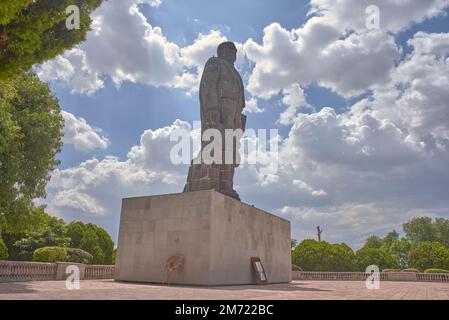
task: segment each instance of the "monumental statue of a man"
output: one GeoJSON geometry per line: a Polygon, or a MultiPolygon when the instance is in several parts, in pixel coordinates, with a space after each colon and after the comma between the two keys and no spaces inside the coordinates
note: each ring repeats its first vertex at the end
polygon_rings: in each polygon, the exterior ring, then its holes
{"type": "Polygon", "coordinates": [[[245,104],[243,81],[234,66],[238,50],[233,42],[224,42],[218,46],[217,57],[210,58],[205,65],[200,85],[199,95],[200,103],[202,143],[198,158],[193,160],[189,170],[184,192],[204,190],[215,190],[240,200],[239,196],[233,187],[234,172],[239,163],[238,158],[238,152],[239,138],[232,139],[231,143],[233,147],[229,148],[229,141],[225,141],[228,133],[231,130],[243,132],[245,130],[246,116],[242,114],[245,104]],[[221,144],[222,148],[219,157],[222,161],[205,162],[203,151],[211,141],[204,141],[204,133],[210,129],[214,129],[221,134],[221,144]],[[225,156],[231,152],[233,157],[225,156]]]}

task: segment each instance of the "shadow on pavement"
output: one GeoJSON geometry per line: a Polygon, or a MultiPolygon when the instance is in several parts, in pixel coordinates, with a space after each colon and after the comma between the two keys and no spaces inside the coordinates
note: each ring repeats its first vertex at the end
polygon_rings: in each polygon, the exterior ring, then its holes
{"type": "Polygon", "coordinates": [[[32,289],[31,289],[27,283],[25,282],[8,282],[6,283],[0,283],[0,294],[7,294],[28,293],[32,293],[37,291],[32,289]]]}

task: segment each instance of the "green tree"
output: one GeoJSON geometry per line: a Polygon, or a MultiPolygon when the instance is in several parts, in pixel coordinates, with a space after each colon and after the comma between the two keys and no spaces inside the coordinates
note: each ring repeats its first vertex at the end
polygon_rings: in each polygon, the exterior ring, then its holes
{"type": "Polygon", "coordinates": [[[2,0],[2,4],[0,7],[0,25],[5,25],[8,23],[18,15],[20,11],[27,7],[33,0],[2,0]]]}
{"type": "Polygon", "coordinates": [[[9,256],[8,249],[4,242],[2,238],[0,236],[0,260],[4,260],[8,259],[9,256]]]}
{"type": "Polygon", "coordinates": [[[437,218],[434,223],[433,227],[434,227],[435,236],[437,241],[444,245],[444,246],[449,247],[449,219],[439,218],[437,218]]]}
{"type": "Polygon", "coordinates": [[[347,245],[343,243],[339,244],[334,244],[332,245],[332,249],[333,249],[336,261],[336,271],[347,272],[353,271],[356,269],[354,261],[355,257],[355,255],[352,249],[347,245]]]}
{"type": "Polygon", "coordinates": [[[373,265],[378,266],[380,270],[392,268],[397,268],[398,266],[395,261],[393,257],[388,253],[382,249],[368,248],[364,247],[356,252],[355,257],[355,261],[358,271],[364,272],[368,266],[373,265]]]}
{"type": "Polygon", "coordinates": [[[100,227],[96,226],[96,233],[98,237],[99,241],[99,245],[101,249],[104,254],[104,259],[102,263],[108,265],[112,264],[112,259],[114,248],[114,243],[111,237],[108,232],[104,229],[100,227]]]}
{"type": "Polygon", "coordinates": [[[83,236],[83,234],[86,228],[84,223],[79,221],[75,222],[73,222],[69,223],[66,227],[66,232],[67,236],[71,238],[71,242],[70,246],[74,248],[79,248],[81,240],[83,236]]]}
{"type": "Polygon", "coordinates": [[[86,229],[80,242],[80,244],[79,248],[84,250],[91,254],[93,257],[93,263],[96,264],[103,264],[105,259],[105,255],[101,248],[99,244],[99,238],[93,228],[86,228],[86,229]]]}
{"type": "Polygon", "coordinates": [[[58,101],[51,93],[47,84],[42,83],[33,72],[19,74],[12,79],[0,81],[0,218],[0,229],[4,232],[23,232],[34,228],[39,222],[39,213],[43,208],[35,208],[32,203],[33,199],[45,197],[45,187],[49,179],[49,174],[59,162],[55,158],[56,154],[60,151],[62,134],[63,122],[58,101]]]}
{"type": "Polygon", "coordinates": [[[442,244],[434,242],[425,242],[418,244],[415,248],[411,250],[409,258],[409,263],[410,267],[416,268],[422,271],[433,268],[442,269],[449,269],[449,249],[443,246],[442,244]]]}
{"type": "Polygon", "coordinates": [[[0,11],[0,78],[4,79],[13,75],[20,70],[25,71],[29,70],[32,65],[53,58],[65,50],[73,47],[84,40],[91,23],[90,14],[101,4],[102,0],[61,0],[57,1],[51,0],[3,0],[0,11]],[[71,5],[76,5],[80,10],[80,28],[71,30],[66,27],[66,20],[72,14],[66,12],[66,8],[71,5]]]}
{"type": "Polygon", "coordinates": [[[401,269],[405,269],[409,267],[409,256],[412,245],[411,241],[407,238],[405,237],[400,239],[396,240],[391,244],[389,252],[395,260],[398,265],[401,269]]]}
{"type": "Polygon", "coordinates": [[[379,237],[375,235],[373,235],[368,237],[364,245],[364,248],[380,249],[382,247],[383,243],[382,239],[379,237]]]}
{"type": "Polygon", "coordinates": [[[330,244],[324,241],[319,242],[314,240],[304,240],[296,247],[292,254],[293,263],[306,271],[351,271],[353,268],[353,252],[349,247],[343,244],[330,244]]]}
{"type": "Polygon", "coordinates": [[[33,257],[33,253],[36,249],[46,247],[68,247],[70,244],[70,238],[65,235],[65,224],[63,220],[52,216],[46,215],[41,223],[43,224],[40,231],[27,233],[23,238],[15,242],[14,246],[18,254],[17,260],[31,261],[33,257]]]}
{"type": "Polygon", "coordinates": [[[390,252],[390,248],[393,242],[399,239],[399,237],[398,233],[394,230],[390,232],[382,239],[382,244],[381,249],[386,250],[384,251],[390,252]]]}
{"type": "Polygon", "coordinates": [[[406,235],[412,242],[412,243],[417,244],[421,242],[432,242],[436,240],[432,218],[428,217],[421,217],[419,218],[415,218],[403,224],[403,229],[406,235]]]}
{"type": "Polygon", "coordinates": [[[114,243],[111,237],[106,230],[98,226],[91,223],[85,224],[81,222],[73,222],[67,225],[66,230],[67,236],[71,237],[71,247],[76,248],[81,248],[89,252],[90,251],[82,247],[88,245],[85,243],[81,244],[82,240],[84,236],[87,231],[94,233],[97,237],[94,237],[97,245],[89,244],[89,248],[98,246],[101,252],[101,254],[96,248],[97,254],[92,253],[92,255],[97,256],[94,263],[99,264],[112,264],[112,258],[114,247],[114,243]],[[99,260],[98,256],[102,256],[103,258],[99,260]]]}

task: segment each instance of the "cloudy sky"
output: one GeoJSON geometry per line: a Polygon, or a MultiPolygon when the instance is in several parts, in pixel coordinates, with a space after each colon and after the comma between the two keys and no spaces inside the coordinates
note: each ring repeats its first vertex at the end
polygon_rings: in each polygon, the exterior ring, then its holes
{"type": "Polygon", "coordinates": [[[247,126],[256,129],[278,129],[279,157],[279,170],[268,175],[258,166],[245,166],[236,170],[236,187],[243,201],[277,214],[291,221],[293,239],[314,238],[317,224],[324,228],[323,239],[332,242],[345,242],[357,249],[369,234],[382,235],[394,228],[399,231],[403,222],[417,216],[449,217],[449,0],[281,0],[235,0],[221,1],[199,0],[108,0],[94,13],[92,29],[84,43],[37,68],[40,78],[50,84],[64,111],[65,125],[64,149],[58,156],[62,165],[53,173],[45,201],[49,212],[68,220],[92,221],[104,227],[117,239],[121,201],[123,197],[182,192],[188,167],[172,165],[169,159],[171,133],[178,128],[192,129],[192,122],[199,119],[198,84],[204,63],[214,54],[218,44],[225,40],[235,41],[239,50],[237,66],[245,82],[248,120],[247,126]],[[380,29],[367,28],[365,10],[371,4],[380,8],[380,29]]]}

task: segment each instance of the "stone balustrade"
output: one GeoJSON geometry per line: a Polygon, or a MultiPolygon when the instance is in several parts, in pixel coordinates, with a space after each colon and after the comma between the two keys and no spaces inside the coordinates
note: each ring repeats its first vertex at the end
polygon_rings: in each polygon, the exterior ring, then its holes
{"type": "MultiPolygon", "coordinates": [[[[13,261],[4,261],[0,260],[0,282],[33,281],[58,280],[64,279],[64,276],[61,277],[61,268],[72,264],[67,262],[61,263],[46,263],[13,261]]],[[[361,272],[315,272],[293,271],[292,276],[293,280],[350,281],[364,281],[372,274],[361,272]]],[[[405,281],[428,282],[442,282],[449,283],[449,274],[399,272],[390,272],[386,273],[380,273],[380,281],[405,281]]],[[[111,265],[91,265],[73,264],[80,266],[80,279],[114,279],[115,266],[111,265]]]]}
{"type": "Polygon", "coordinates": [[[43,263],[27,262],[5,261],[0,261],[0,282],[28,281],[51,280],[55,279],[56,270],[57,266],[55,263],[43,263]]]}
{"type": "Polygon", "coordinates": [[[65,279],[68,275],[65,272],[65,268],[70,265],[78,265],[80,272],[80,279],[112,279],[114,276],[115,266],[107,265],[88,265],[64,262],[48,263],[14,261],[6,261],[0,260],[0,282],[32,281],[59,280],[65,279]]]}
{"type": "Polygon", "coordinates": [[[113,279],[114,277],[115,270],[115,266],[113,265],[86,265],[85,273],[84,275],[84,279],[113,279]]]}
{"type": "Polygon", "coordinates": [[[417,276],[418,281],[433,282],[449,282],[449,274],[429,273],[418,273],[417,276]]]}
{"type": "MultiPolygon", "coordinates": [[[[292,276],[293,280],[312,280],[343,281],[364,281],[372,274],[361,272],[315,272],[293,271],[292,276]]],[[[449,274],[416,273],[408,272],[388,272],[384,273],[380,273],[380,281],[410,281],[421,282],[419,281],[428,282],[449,282],[449,274]]]]}

